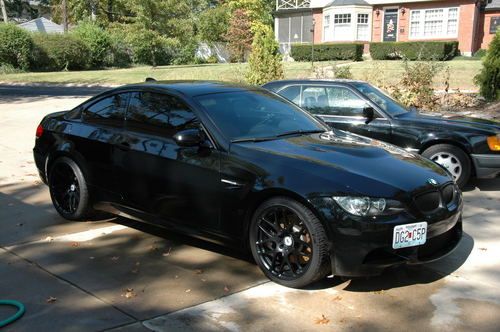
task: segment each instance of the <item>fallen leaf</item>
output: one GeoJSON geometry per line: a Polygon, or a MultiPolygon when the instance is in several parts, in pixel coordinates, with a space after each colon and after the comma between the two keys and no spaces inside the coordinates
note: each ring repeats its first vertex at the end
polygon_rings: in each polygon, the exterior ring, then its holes
{"type": "Polygon", "coordinates": [[[140,265],[140,262],[136,262],[135,265],[138,266],[140,265]]]}
{"type": "Polygon", "coordinates": [[[479,248],[479,250],[483,251],[487,251],[487,248],[479,248]]]}
{"type": "Polygon", "coordinates": [[[187,293],[191,292],[191,289],[187,289],[186,288],[185,293],[187,293]]]}
{"type": "Polygon", "coordinates": [[[168,251],[163,253],[162,255],[165,257],[169,256],[171,251],[171,247],[169,247],[168,251]]]}
{"type": "Polygon", "coordinates": [[[229,292],[230,290],[227,285],[225,287],[224,285],[224,290],[225,292],[229,292]]]}
{"type": "Polygon", "coordinates": [[[79,243],[78,242],[75,242],[71,243],[71,246],[74,247],[78,247],[79,245],[79,243]]]}
{"type": "Polygon", "coordinates": [[[315,320],[315,324],[319,324],[324,325],[328,324],[330,321],[326,316],[322,314],[321,317],[322,318],[318,318],[315,320]]]}
{"type": "Polygon", "coordinates": [[[372,293],[377,294],[383,294],[386,292],[383,290],[377,290],[379,291],[375,291],[372,293]]]}
{"type": "Polygon", "coordinates": [[[111,260],[116,261],[119,259],[119,256],[115,256],[111,257],[111,260]]]}
{"type": "Polygon", "coordinates": [[[10,207],[15,205],[12,203],[8,203],[9,208],[10,207]]]}
{"type": "Polygon", "coordinates": [[[196,271],[195,269],[195,274],[202,274],[204,271],[201,269],[197,269],[196,271]]]}
{"type": "Polygon", "coordinates": [[[50,296],[50,297],[46,299],[46,303],[53,303],[57,301],[57,298],[50,296]]]}
{"type": "Polygon", "coordinates": [[[138,270],[140,269],[136,268],[132,270],[131,269],[131,273],[136,274],[140,271],[138,270]]]}
{"type": "Polygon", "coordinates": [[[49,236],[45,238],[45,241],[52,242],[53,240],[54,239],[50,236],[49,236]]]}
{"type": "Polygon", "coordinates": [[[201,280],[202,282],[206,282],[206,279],[202,278],[201,280]]]}
{"type": "Polygon", "coordinates": [[[96,258],[92,256],[90,256],[90,257],[88,258],[92,260],[96,258]]]}
{"type": "Polygon", "coordinates": [[[128,299],[132,298],[136,296],[135,291],[134,293],[133,288],[127,288],[125,294],[121,295],[128,299]]]}
{"type": "Polygon", "coordinates": [[[342,300],[342,296],[338,295],[332,299],[334,300],[332,301],[338,301],[342,300]]]}
{"type": "Polygon", "coordinates": [[[177,275],[176,274],[174,278],[177,279],[180,277],[177,275]]]}

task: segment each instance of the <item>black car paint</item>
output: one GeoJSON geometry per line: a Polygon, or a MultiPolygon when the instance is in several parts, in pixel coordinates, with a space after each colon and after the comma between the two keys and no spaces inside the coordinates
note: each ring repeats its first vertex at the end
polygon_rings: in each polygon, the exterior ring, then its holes
{"type": "Polygon", "coordinates": [[[333,127],[394,144],[410,151],[421,153],[432,145],[445,143],[461,147],[470,157],[475,167],[474,174],[478,177],[485,178],[494,177],[500,174],[500,151],[490,151],[486,141],[486,137],[500,134],[500,123],[488,120],[459,116],[445,117],[425,115],[415,110],[396,116],[392,116],[379,107],[353,85],[359,81],[339,80],[284,80],[267,83],[263,87],[278,94],[284,89],[291,86],[341,86],[347,88],[366,101],[368,105],[372,106],[381,117],[368,122],[362,117],[357,118],[322,115],[316,115],[328,124],[333,127]],[[484,163],[488,167],[481,167],[484,163]]]}
{"type": "Polygon", "coordinates": [[[246,243],[249,221],[255,208],[269,197],[282,195],[293,198],[310,208],[320,219],[327,231],[331,246],[332,270],[334,274],[350,276],[378,274],[386,266],[408,262],[430,261],[449,253],[459,242],[462,230],[461,220],[462,200],[458,189],[452,203],[428,214],[420,212],[415,205],[415,197],[429,191],[435,191],[452,182],[448,174],[432,162],[385,143],[343,132],[324,134],[299,135],[261,142],[230,143],[211,120],[193,97],[202,94],[252,90],[248,87],[214,83],[153,83],[136,85],[115,89],[93,98],[71,111],[51,114],[42,119],[44,134],[36,140],[34,155],[41,177],[46,181],[50,163],[60,156],[68,156],[78,163],[88,181],[97,208],[142,221],[167,226],[190,235],[243,248],[242,243],[246,243]],[[81,119],[81,111],[95,101],[116,93],[145,90],[175,95],[187,103],[199,119],[206,139],[200,146],[180,146],[174,140],[128,130],[126,124],[120,127],[90,125],[81,119]],[[388,198],[400,200],[407,209],[399,215],[364,218],[351,215],[343,211],[332,199],[332,195],[350,195],[388,198]],[[427,249],[427,245],[395,250],[391,248],[392,230],[395,225],[428,221],[428,242],[442,250],[427,249]],[[428,182],[431,177],[439,183],[439,188],[428,182]],[[449,236],[447,241],[438,241],[440,236],[449,236]],[[419,255],[419,251],[430,251],[430,255],[419,255]]]}

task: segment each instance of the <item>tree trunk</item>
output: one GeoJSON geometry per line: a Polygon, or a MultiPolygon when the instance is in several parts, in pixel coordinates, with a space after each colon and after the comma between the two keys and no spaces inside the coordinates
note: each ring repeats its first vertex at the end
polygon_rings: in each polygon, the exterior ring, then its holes
{"type": "Polygon", "coordinates": [[[8,23],[8,19],[5,5],[4,0],[0,0],[0,4],[2,12],[4,22],[7,23],[8,23]]]}
{"type": "Polygon", "coordinates": [[[67,0],[62,0],[62,8],[63,24],[64,32],[66,33],[68,30],[68,17],[67,4],[67,0]]]}

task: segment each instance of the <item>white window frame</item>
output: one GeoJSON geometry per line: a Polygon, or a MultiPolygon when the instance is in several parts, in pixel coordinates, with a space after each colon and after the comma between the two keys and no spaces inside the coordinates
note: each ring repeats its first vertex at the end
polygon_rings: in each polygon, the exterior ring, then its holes
{"type": "Polygon", "coordinates": [[[458,38],[460,23],[460,6],[453,6],[451,7],[427,8],[411,10],[409,16],[409,23],[408,36],[409,40],[422,40],[426,39],[430,40],[435,39],[454,39],[458,38]],[[440,35],[429,36],[425,36],[424,32],[425,30],[425,12],[428,10],[443,10],[443,19],[441,33],[440,35]],[[456,19],[457,23],[456,34],[448,34],[449,9],[457,9],[457,15],[456,19]],[[416,11],[420,11],[419,20],[420,30],[417,36],[411,34],[411,30],[413,22],[411,20],[412,13],[416,11]]]}
{"type": "Polygon", "coordinates": [[[355,13],[356,17],[355,32],[356,33],[355,40],[358,41],[367,41],[371,40],[370,18],[370,14],[369,13],[357,12],[355,13]],[[365,26],[367,26],[366,27],[368,34],[367,38],[365,39],[360,39],[358,35],[358,30],[360,25],[365,26]],[[359,16],[362,15],[366,15],[367,19],[367,22],[365,23],[359,23],[359,16]]]}

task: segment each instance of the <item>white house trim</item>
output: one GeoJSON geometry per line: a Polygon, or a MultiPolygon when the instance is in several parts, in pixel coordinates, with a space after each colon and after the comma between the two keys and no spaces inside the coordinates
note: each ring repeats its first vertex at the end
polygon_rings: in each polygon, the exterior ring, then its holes
{"type": "Polygon", "coordinates": [[[368,14],[368,31],[369,31],[367,40],[359,40],[362,41],[367,42],[371,41],[372,19],[372,6],[358,6],[331,6],[323,9],[323,23],[325,20],[325,16],[330,16],[330,23],[328,29],[330,33],[326,33],[324,27],[323,28],[322,41],[325,42],[333,42],[331,41],[340,42],[344,41],[347,42],[358,41],[357,36],[357,30],[358,26],[357,19],[358,14],[368,14]],[[341,14],[350,14],[351,19],[350,22],[350,26],[346,35],[344,36],[335,36],[335,15],[339,15],[341,14]]]}

